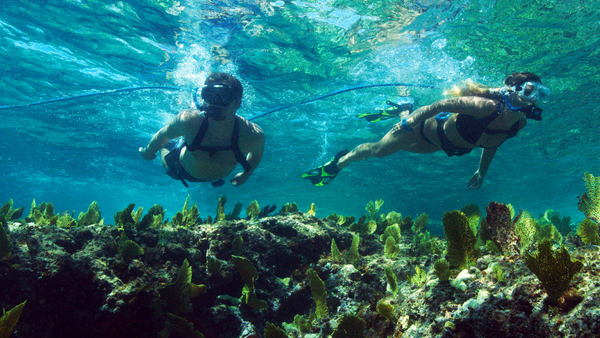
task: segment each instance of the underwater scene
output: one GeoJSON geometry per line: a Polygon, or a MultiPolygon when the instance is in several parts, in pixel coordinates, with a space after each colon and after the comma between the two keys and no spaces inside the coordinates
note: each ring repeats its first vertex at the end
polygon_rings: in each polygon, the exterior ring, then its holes
{"type": "Polygon", "coordinates": [[[380,1],[316,0],[180,0],[11,0],[0,8],[0,177],[0,337],[196,337],[217,338],[464,337],[600,337],[600,117],[600,3],[592,0],[428,0],[380,1]],[[243,95],[227,82],[210,83],[213,74],[226,73],[240,81],[243,95]],[[157,153],[171,139],[186,143],[157,153]],[[210,121],[203,133],[200,121],[210,121]],[[209,175],[189,175],[206,169],[209,175]]]}

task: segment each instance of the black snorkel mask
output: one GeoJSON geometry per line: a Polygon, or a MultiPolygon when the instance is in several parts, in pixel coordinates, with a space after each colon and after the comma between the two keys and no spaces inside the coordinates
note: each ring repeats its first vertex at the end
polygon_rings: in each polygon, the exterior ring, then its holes
{"type": "Polygon", "coordinates": [[[524,113],[525,113],[525,117],[528,119],[532,119],[536,121],[540,121],[542,120],[542,116],[541,116],[543,111],[542,109],[532,104],[528,105],[524,107],[514,107],[510,102],[509,98],[505,95],[503,97],[506,107],[512,111],[520,111],[524,113]]]}
{"type": "Polygon", "coordinates": [[[200,105],[198,101],[198,88],[193,91],[193,100],[196,107],[201,111],[205,111],[205,116],[214,120],[222,120],[226,117],[222,114],[226,106],[233,102],[235,98],[232,88],[224,84],[219,84],[217,83],[204,86],[201,90],[200,95],[205,104],[200,105]]]}

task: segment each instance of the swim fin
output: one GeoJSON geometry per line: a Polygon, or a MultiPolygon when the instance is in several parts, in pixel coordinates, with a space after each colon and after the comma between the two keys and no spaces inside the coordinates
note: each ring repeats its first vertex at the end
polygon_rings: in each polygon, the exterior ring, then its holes
{"type": "Polygon", "coordinates": [[[378,109],[375,113],[366,113],[360,114],[355,117],[359,118],[363,118],[371,123],[375,123],[394,118],[399,116],[401,112],[408,110],[410,112],[412,112],[413,105],[411,102],[407,102],[400,104],[398,104],[388,100],[385,108],[378,109]]]}
{"type": "Polygon", "coordinates": [[[323,165],[317,168],[308,171],[300,175],[302,179],[309,179],[314,186],[322,186],[327,184],[331,182],[337,175],[341,170],[337,166],[339,159],[349,153],[349,151],[345,149],[336,154],[330,161],[323,165]]]}

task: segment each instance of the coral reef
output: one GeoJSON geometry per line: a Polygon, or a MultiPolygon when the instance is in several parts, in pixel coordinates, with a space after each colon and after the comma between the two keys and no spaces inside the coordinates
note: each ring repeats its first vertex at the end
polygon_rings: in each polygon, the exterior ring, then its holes
{"type": "MultiPolygon", "coordinates": [[[[598,249],[570,233],[563,235],[557,250],[551,248],[555,232],[544,230],[556,228],[556,213],[547,213],[537,220],[525,211],[515,218],[511,207],[499,203],[491,204],[484,219],[473,206],[444,213],[442,218],[448,239],[432,237],[425,229],[427,217],[413,219],[395,212],[380,215],[376,202],[364,218],[377,224],[374,233],[351,232],[354,217],[331,215],[324,219],[298,212],[296,204],[289,204],[276,216],[261,216],[275,211],[269,206],[256,216],[257,202],[245,219],[238,219],[240,205],[227,214],[223,198],[214,217],[201,218],[187,200],[179,216],[166,221],[161,207],[155,205],[145,216],[143,209],[131,204],[115,216],[115,225],[104,224],[95,216],[95,223],[84,226],[61,227],[51,221],[56,216],[50,204],[32,205],[31,218],[3,222],[1,228],[10,247],[10,255],[0,262],[0,307],[11,308],[28,300],[13,336],[45,338],[69,336],[94,338],[143,337],[265,338],[388,337],[593,337],[600,335],[600,266],[597,261],[598,249]],[[537,243],[538,252],[532,255],[523,246],[525,242],[537,243]],[[434,252],[422,244],[428,241],[438,249],[434,252]],[[503,248],[504,256],[495,251],[493,242],[503,248]]],[[[99,209],[90,207],[94,215],[99,215],[99,209]]]]}

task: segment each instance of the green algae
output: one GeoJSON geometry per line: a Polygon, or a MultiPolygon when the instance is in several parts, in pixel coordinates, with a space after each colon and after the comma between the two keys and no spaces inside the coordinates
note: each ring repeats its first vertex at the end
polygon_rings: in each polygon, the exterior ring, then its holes
{"type": "Polygon", "coordinates": [[[11,198],[5,205],[0,208],[0,217],[2,217],[7,221],[12,221],[20,218],[21,217],[24,210],[24,207],[16,208],[18,209],[13,209],[14,202],[11,198]]]}
{"type": "Polygon", "coordinates": [[[360,258],[359,250],[358,250],[360,243],[360,236],[357,232],[353,237],[352,242],[350,249],[346,252],[345,258],[348,262],[356,267],[358,265],[360,258]]]}
{"type": "Polygon", "coordinates": [[[284,330],[269,322],[266,323],[265,332],[265,338],[288,338],[288,336],[284,330]]]}
{"type": "Polygon", "coordinates": [[[416,266],[415,269],[416,273],[412,276],[407,276],[407,277],[409,281],[410,282],[418,287],[420,287],[424,286],[427,280],[427,273],[422,269],[418,266],[416,266]]]}
{"type": "Polygon", "coordinates": [[[6,222],[3,217],[0,217],[0,220],[2,224],[0,224],[0,261],[10,257],[11,253],[11,249],[12,245],[8,236],[8,227],[4,225],[6,222]]]}
{"type": "Polygon", "coordinates": [[[440,281],[448,281],[451,275],[450,265],[448,261],[446,259],[442,258],[435,261],[434,266],[434,274],[438,277],[440,281]]]}
{"type": "Polygon", "coordinates": [[[348,314],[344,314],[339,323],[337,327],[331,336],[333,338],[365,338],[366,336],[365,329],[366,331],[366,322],[361,318],[355,315],[348,314]]]}
{"type": "Polygon", "coordinates": [[[240,299],[241,302],[257,310],[262,310],[267,308],[267,302],[256,297],[254,284],[254,280],[258,279],[258,273],[256,269],[252,263],[247,258],[239,256],[232,255],[232,259],[235,266],[244,281],[245,284],[242,291],[242,295],[240,299]]]}
{"type": "Polygon", "coordinates": [[[316,317],[320,319],[328,317],[327,296],[326,287],[324,283],[318,275],[313,269],[307,269],[307,279],[308,279],[312,295],[316,305],[315,312],[316,317]]]}
{"type": "Polygon", "coordinates": [[[331,245],[331,253],[333,261],[337,263],[341,263],[342,261],[342,255],[336,244],[335,239],[332,238],[331,245]]]}
{"type": "Polygon", "coordinates": [[[387,300],[382,299],[377,302],[376,309],[377,312],[388,320],[393,323],[397,323],[397,318],[396,311],[394,307],[390,302],[391,301],[387,300]]]}
{"type": "Polygon", "coordinates": [[[384,269],[387,282],[387,288],[393,295],[397,294],[399,289],[398,287],[397,276],[394,272],[392,268],[388,266],[385,266],[384,269]]]}
{"type": "Polygon", "coordinates": [[[144,254],[144,249],[136,243],[128,238],[125,233],[121,233],[119,244],[120,252],[121,256],[126,263],[130,263],[134,259],[144,254]]]}
{"type": "Polygon", "coordinates": [[[253,200],[249,205],[246,210],[246,214],[247,218],[253,219],[257,217],[260,213],[260,207],[257,200],[253,200]]]}
{"type": "Polygon", "coordinates": [[[595,222],[591,220],[586,218],[580,222],[577,228],[577,234],[582,240],[586,244],[600,245],[600,237],[598,233],[598,226],[595,222]]]}
{"type": "Polygon", "coordinates": [[[26,300],[24,302],[16,306],[7,312],[4,309],[4,313],[2,317],[0,317],[0,338],[10,338],[13,333],[16,326],[26,303],[26,300]]]}
{"type": "Polygon", "coordinates": [[[568,288],[571,281],[576,274],[580,271],[583,265],[580,261],[571,261],[570,255],[566,248],[562,245],[556,250],[552,249],[552,245],[549,239],[544,239],[537,245],[538,251],[533,256],[525,252],[524,259],[527,267],[537,276],[548,295],[551,303],[556,303],[568,288]]]}
{"type": "Polygon", "coordinates": [[[473,264],[479,256],[479,249],[476,247],[477,239],[465,214],[457,210],[454,211],[450,211],[443,214],[443,221],[444,231],[448,244],[448,260],[452,266],[462,269],[473,264]]]}

